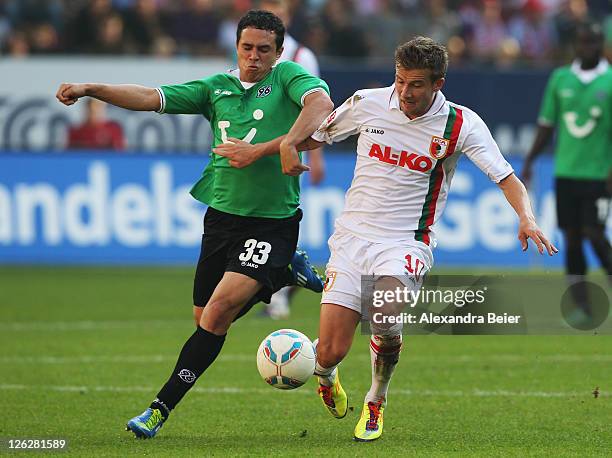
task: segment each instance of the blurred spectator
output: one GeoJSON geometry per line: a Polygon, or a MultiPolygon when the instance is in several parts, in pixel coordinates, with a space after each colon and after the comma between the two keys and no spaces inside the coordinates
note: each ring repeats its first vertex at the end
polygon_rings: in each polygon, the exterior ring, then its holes
{"type": "Polygon", "coordinates": [[[299,42],[304,42],[308,34],[309,23],[310,23],[313,16],[312,10],[310,9],[306,0],[291,0],[289,3],[289,14],[292,19],[287,29],[288,33],[292,36],[299,42]]]}
{"type": "Polygon", "coordinates": [[[517,40],[511,37],[505,37],[500,44],[496,54],[494,63],[497,68],[506,69],[515,66],[519,60],[521,55],[521,48],[517,40]]]}
{"type": "Polygon", "coordinates": [[[576,29],[578,25],[588,19],[589,14],[588,5],[586,0],[564,0],[561,7],[561,11],[554,17],[554,25],[556,29],[556,33],[559,38],[559,52],[563,61],[569,60],[573,55],[573,45],[576,29]]]}
{"type": "Polygon", "coordinates": [[[453,62],[453,67],[460,67],[466,63],[467,55],[467,48],[465,40],[461,37],[457,35],[450,37],[447,43],[447,50],[449,58],[449,62],[453,62]]]}
{"type": "Polygon", "coordinates": [[[125,53],[128,49],[124,35],[124,25],[122,17],[117,14],[110,14],[110,15],[103,17],[97,28],[97,32],[96,37],[91,49],[92,53],[96,54],[115,55],[120,55],[125,53]]]}
{"type": "MultiPolygon", "coordinates": [[[[330,56],[345,57],[365,57],[369,54],[364,33],[359,27],[354,25],[354,21],[355,17],[350,0],[329,0],[324,8],[322,17],[323,29],[326,33],[326,41],[325,54],[330,56]]],[[[381,36],[386,32],[381,30],[381,36]]]]}
{"type": "Polygon", "coordinates": [[[21,30],[15,30],[8,38],[6,45],[6,54],[12,57],[19,58],[27,57],[30,53],[30,47],[28,39],[26,34],[21,30]]]}
{"type": "Polygon", "coordinates": [[[33,27],[30,40],[32,54],[48,54],[60,52],[60,44],[58,34],[55,28],[49,23],[43,23],[33,27]]]}
{"type": "Polygon", "coordinates": [[[316,55],[320,56],[324,55],[326,46],[327,39],[327,35],[324,27],[320,19],[321,18],[314,18],[309,21],[308,33],[304,38],[305,45],[309,47],[316,55]]]}
{"type": "Polygon", "coordinates": [[[458,14],[450,10],[446,0],[430,0],[427,4],[428,7],[426,19],[427,28],[425,35],[442,44],[447,46],[451,37],[458,36],[461,31],[461,22],[458,14]]]}
{"type": "Polygon", "coordinates": [[[85,118],[82,124],[70,128],[68,134],[67,149],[104,149],[125,150],[125,141],[123,131],[120,125],[116,122],[107,119],[106,114],[107,104],[94,98],[88,98],[83,101],[85,104],[85,118]]]}
{"type": "Polygon", "coordinates": [[[126,11],[125,16],[125,27],[129,41],[136,52],[140,54],[148,54],[153,52],[156,48],[156,43],[159,45],[158,41],[165,38],[165,33],[162,15],[158,9],[156,0],[136,0],[131,8],[126,11]]]}
{"type": "Polygon", "coordinates": [[[166,36],[159,36],[153,44],[153,48],[152,52],[153,56],[161,58],[169,58],[173,56],[176,52],[177,47],[176,43],[172,37],[166,36]]]}
{"type": "Polygon", "coordinates": [[[110,15],[113,11],[110,0],[90,0],[79,10],[69,25],[68,40],[71,49],[77,52],[83,53],[90,52],[93,44],[97,41],[99,33],[100,25],[106,17],[110,15]]]}
{"type": "Polygon", "coordinates": [[[217,41],[219,32],[220,20],[218,16],[212,0],[187,0],[187,7],[179,12],[173,14],[171,21],[172,25],[171,27],[172,35],[177,42],[178,47],[181,52],[192,55],[220,54],[221,53],[217,45],[217,41]]]}
{"type": "Polygon", "coordinates": [[[11,32],[11,24],[8,17],[6,13],[6,7],[4,3],[0,0],[0,52],[4,49],[9,36],[11,32]]]}
{"type": "Polygon", "coordinates": [[[512,18],[509,24],[509,30],[510,34],[518,43],[523,58],[533,63],[546,63],[553,57],[556,41],[556,34],[553,25],[548,21],[544,15],[545,11],[543,4],[538,0],[527,0],[522,8],[521,13],[512,18]]]}
{"type": "Polygon", "coordinates": [[[503,44],[508,35],[507,29],[502,17],[502,9],[499,0],[485,0],[483,6],[479,20],[474,24],[470,42],[474,55],[479,61],[486,64],[496,62],[503,44]]]}
{"type": "Polygon", "coordinates": [[[223,50],[224,54],[230,59],[235,62],[236,60],[236,32],[239,19],[244,15],[245,11],[239,10],[235,8],[231,8],[225,15],[224,19],[220,22],[219,27],[217,42],[219,49],[223,50]]]}
{"type": "Polygon", "coordinates": [[[64,14],[63,2],[60,0],[7,0],[5,9],[12,24],[19,27],[37,25],[43,23],[47,23],[57,30],[61,30],[64,20],[63,12],[64,14]]]}
{"type": "Polygon", "coordinates": [[[417,14],[411,17],[402,17],[401,12],[401,7],[398,0],[379,0],[377,3],[377,12],[373,15],[365,15],[360,18],[359,23],[359,28],[365,31],[370,56],[388,57],[389,55],[393,55],[398,44],[407,41],[413,36],[423,34],[425,26],[423,15],[417,14]]]}
{"type": "MultiPolygon", "coordinates": [[[[416,35],[426,35],[447,46],[453,65],[490,64],[505,67],[519,64],[542,65],[560,64],[571,58],[572,50],[571,44],[576,24],[590,17],[604,21],[612,12],[612,0],[287,0],[292,20],[287,32],[322,57],[364,58],[390,54],[398,44],[416,35]]],[[[238,18],[258,4],[256,0],[0,0],[0,51],[17,56],[59,53],[136,54],[166,57],[178,54],[187,56],[222,55],[235,58],[235,29],[238,18]]],[[[612,19],[608,19],[607,26],[612,36],[612,19]]]]}

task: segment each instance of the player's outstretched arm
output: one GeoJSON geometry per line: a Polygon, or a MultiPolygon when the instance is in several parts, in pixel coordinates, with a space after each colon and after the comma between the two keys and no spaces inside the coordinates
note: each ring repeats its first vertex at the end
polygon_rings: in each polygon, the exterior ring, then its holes
{"type": "Polygon", "coordinates": [[[531,206],[527,192],[522,182],[513,173],[506,177],[497,184],[503,192],[506,198],[517,214],[519,218],[519,222],[518,237],[521,243],[522,250],[526,251],[528,247],[528,239],[531,239],[536,245],[540,254],[544,254],[544,248],[551,256],[559,251],[546,237],[537,225],[531,206]]]}
{"type": "Polygon", "coordinates": [[[325,91],[317,91],[308,95],[304,100],[304,106],[299,116],[287,135],[280,145],[280,150],[282,170],[285,175],[295,176],[303,172],[311,169],[300,162],[298,151],[298,147],[313,134],[323,121],[333,110],[333,103],[325,91]]]}
{"type": "Polygon", "coordinates": [[[158,111],[160,108],[160,100],[159,95],[156,89],[137,85],[123,84],[119,85],[115,85],[92,83],[64,83],[60,85],[55,97],[65,105],[69,106],[74,104],[82,97],[89,96],[122,108],[137,111],[158,111]]]}

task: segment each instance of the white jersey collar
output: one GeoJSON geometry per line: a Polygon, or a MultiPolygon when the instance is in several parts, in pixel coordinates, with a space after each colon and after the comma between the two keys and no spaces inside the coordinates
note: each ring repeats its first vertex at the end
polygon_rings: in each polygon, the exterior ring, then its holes
{"type": "Polygon", "coordinates": [[[607,71],[609,67],[608,61],[603,57],[595,68],[588,70],[583,70],[581,67],[581,63],[579,59],[574,60],[571,66],[571,70],[583,84],[588,84],[599,76],[607,71]]]}
{"type": "Polygon", "coordinates": [[[232,69],[228,70],[228,73],[233,76],[239,80],[244,89],[249,89],[258,83],[258,82],[253,83],[249,82],[242,81],[240,78],[240,71],[237,67],[236,69],[232,69]]]}
{"type": "MultiPolygon", "coordinates": [[[[418,119],[436,114],[437,112],[441,110],[445,103],[446,99],[444,95],[441,91],[437,91],[434,96],[434,100],[431,106],[427,112],[423,115],[414,119],[418,119]]],[[[388,88],[391,90],[389,102],[389,106],[390,110],[400,110],[399,98],[394,85],[393,85],[388,88]]]]}

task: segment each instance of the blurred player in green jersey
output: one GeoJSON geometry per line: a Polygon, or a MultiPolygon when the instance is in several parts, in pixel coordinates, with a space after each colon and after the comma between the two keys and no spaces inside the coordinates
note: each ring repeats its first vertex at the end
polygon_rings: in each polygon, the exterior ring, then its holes
{"type": "Polygon", "coordinates": [[[275,63],[283,51],[284,27],[278,16],[266,11],[250,11],[240,20],[237,30],[238,69],[183,84],[150,88],[134,85],[62,84],[57,93],[58,101],[70,106],[83,96],[90,96],[127,109],[179,114],[201,114],[209,120],[214,134],[213,149],[225,143],[247,151],[237,160],[213,154],[202,177],[191,189],[192,196],[209,206],[204,221],[204,233],[194,281],[193,299],[196,330],[184,345],[172,374],[148,409],[128,422],[127,427],[138,437],[154,437],[172,410],[219,354],[231,323],[259,300],[269,301],[272,293],[287,285],[300,285],[319,292],[323,289],[322,281],[301,253],[295,253],[301,216],[299,208],[299,173],[309,169],[298,160],[281,167],[278,144],[268,143],[272,139],[287,134],[281,147],[293,151],[296,145],[311,135],[333,108],[326,83],[292,62],[275,63]]]}
{"type": "Polygon", "coordinates": [[[541,106],[537,136],[525,161],[522,176],[528,183],[531,177],[533,161],[543,150],[551,138],[556,127],[557,136],[554,173],[558,224],[563,233],[566,247],[565,266],[573,297],[577,307],[571,321],[589,321],[591,313],[586,286],[583,279],[587,269],[583,247],[583,238],[588,239],[607,274],[612,275],[612,249],[605,233],[605,228],[609,213],[612,178],[612,69],[603,55],[604,36],[598,23],[583,23],[577,28],[575,40],[576,60],[569,66],[562,67],[554,71],[549,80],[541,106]]]}

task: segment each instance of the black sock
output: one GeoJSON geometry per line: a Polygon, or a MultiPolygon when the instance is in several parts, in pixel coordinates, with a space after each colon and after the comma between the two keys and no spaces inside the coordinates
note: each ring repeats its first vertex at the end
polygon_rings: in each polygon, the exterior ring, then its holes
{"type": "Polygon", "coordinates": [[[171,376],[158,394],[156,399],[151,405],[151,407],[159,401],[165,406],[168,413],[176,406],[187,392],[194,384],[197,379],[210,365],[217,357],[224,343],[225,335],[219,336],[211,333],[198,326],[195,332],[187,341],[183,347],[180,354],[176,365],[171,376]]]}
{"type": "Polygon", "coordinates": [[[164,419],[165,420],[167,419],[170,413],[170,409],[163,402],[158,399],[156,399],[151,403],[150,408],[153,409],[157,409],[161,412],[164,419]]]}

